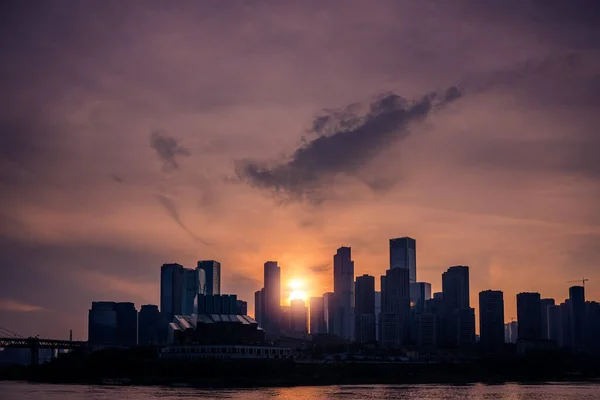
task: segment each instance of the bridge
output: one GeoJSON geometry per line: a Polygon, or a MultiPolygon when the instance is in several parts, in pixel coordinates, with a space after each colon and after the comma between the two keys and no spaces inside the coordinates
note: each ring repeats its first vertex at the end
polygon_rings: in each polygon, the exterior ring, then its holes
{"type": "Polygon", "coordinates": [[[30,337],[26,338],[20,337],[0,337],[0,348],[29,348],[31,351],[31,365],[37,365],[39,362],[39,349],[51,349],[56,350],[60,349],[69,350],[81,349],[87,347],[87,342],[83,341],[58,340],[52,339],[46,339],[35,337],[30,337]]]}

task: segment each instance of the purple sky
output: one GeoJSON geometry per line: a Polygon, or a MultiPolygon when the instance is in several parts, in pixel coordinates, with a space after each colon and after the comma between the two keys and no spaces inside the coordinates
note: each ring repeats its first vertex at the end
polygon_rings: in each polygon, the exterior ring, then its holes
{"type": "Polygon", "coordinates": [[[87,310],[94,299],[158,304],[160,264],[175,261],[191,268],[199,258],[222,261],[222,290],[246,300],[253,311],[253,292],[262,286],[262,263],[278,259],[284,280],[303,277],[312,296],[332,289],[332,256],[340,245],[352,245],[356,274],[382,275],[388,265],[388,238],[414,236],[418,243],[418,279],[431,282],[435,291],[441,290],[441,273],[452,264],[471,266],[471,304],[476,306],[478,292],[488,288],[505,290],[506,319],[516,316],[515,293],[533,290],[561,301],[568,295],[568,281],[588,276],[587,299],[600,300],[600,3],[593,1],[222,1],[4,1],[0,7],[0,255],[0,325],[22,334],[64,338],[72,328],[76,338],[87,339],[87,310]]]}

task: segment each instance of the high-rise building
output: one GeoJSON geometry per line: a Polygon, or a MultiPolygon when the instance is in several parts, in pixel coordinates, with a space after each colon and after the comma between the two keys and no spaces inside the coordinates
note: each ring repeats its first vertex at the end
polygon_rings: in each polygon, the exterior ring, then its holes
{"type": "Polygon", "coordinates": [[[593,301],[586,301],[586,314],[585,318],[586,322],[586,346],[587,350],[592,352],[596,354],[600,351],[600,303],[593,301]]]}
{"type": "Polygon", "coordinates": [[[583,286],[574,286],[569,288],[570,311],[571,317],[571,335],[573,347],[577,349],[581,349],[585,347],[585,292],[583,286]]]}
{"type": "Polygon", "coordinates": [[[540,300],[541,313],[542,335],[542,339],[549,339],[549,325],[548,312],[548,308],[555,305],[555,300],[551,298],[545,298],[540,300]]]}
{"type": "Polygon", "coordinates": [[[147,305],[142,305],[138,314],[138,344],[143,345],[156,345],[160,344],[160,336],[161,318],[158,306],[149,304],[147,305]]]}
{"type": "Polygon", "coordinates": [[[337,308],[334,314],[334,333],[341,338],[349,340],[354,340],[354,328],[355,322],[353,305],[354,307],[354,262],[351,257],[351,247],[340,247],[334,257],[334,292],[337,308]]]}
{"type": "Polygon", "coordinates": [[[278,333],[280,329],[279,323],[280,321],[281,306],[280,301],[281,296],[280,275],[280,268],[278,265],[277,261],[267,261],[264,265],[264,277],[263,300],[262,316],[263,322],[263,327],[266,332],[272,335],[278,333]]]}
{"type": "Polygon", "coordinates": [[[137,311],[133,303],[123,302],[125,303],[108,302],[104,301],[102,302],[92,302],[92,306],[89,311],[88,328],[88,341],[92,344],[112,344],[130,346],[137,344],[137,311]]]}
{"type": "Polygon", "coordinates": [[[411,282],[410,286],[411,308],[418,313],[422,313],[425,308],[425,301],[431,299],[431,284],[427,282],[411,282]]]}
{"type": "Polygon", "coordinates": [[[311,297],[309,302],[310,306],[310,332],[312,335],[319,334],[323,334],[327,333],[326,328],[325,316],[324,301],[324,297],[322,296],[320,297],[311,297]]]}
{"type": "Polygon", "coordinates": [[[518,331],[518,340],[538,340],[542,338],[541,305],[541,297],[539,293],[528,293],[527,292],[517,294],[517,309],[518,331]]]}
{"type": "Polygon", "coordinates": [[[355,287],[355,315],[356,319],[355,334],[355,340],[360,343],[374,342],[376,339],[376,327],[375,304],[375,277],[365,274],[356,278],[355,287]]]}
{"type": "Polygon", "coordinates": [[[565,348],[569,348],[573,347],[572,326],[572,314],[571,310],[570,299],[567,299],[562,303],[561,302],[560,306],[561,334],[562,332],[561,341],[558,346],[565,348]]]}
{"type": "Polygon", "coordinates": [[[335,334],[334,330],[335,320],[334,316],[337,309],[335,296],[333,292],[327,292],[323,294],[324,307],[323,305],[324,311],[325,325],[326,329],[326,333],[333,335],[335,334]]]}
{"type": "Polygon", "coordinates": [[[205,289],[203,294],[212,295],[218,295],[222,292],[220,291],[221,275],[221,264],[214,260],[201,260],[203,261],[198,261],[197,266],[198,269],[204,270],[205,276],[205,289]]]}
{"type": "Polygon", "coordinates": [[[444,314],[442,320],[443,337],[440,338],[442,343],[447,346],[458,346],[469,345],[473,343],[475,338],[475,327],[474,310],[470,307],[469,286],[469,266],[453,266],[442,274],[442,301],[444,309],[444,314]]]}
{"type": "Polygon", "coordinates": [[[480,343],[485,351],[495,352],[502,349],[504,341],[504,312],[503,291],[486,290],[479,293],[480,331],[480,343]]]}
{"type": "Polygon", "coordinates": [[[258,323],[259,326],[262,327],[263,321],[262,313],[263,301],[263,295],[264,289],[255,292],[254,300],[255,302],[255,319],[258,323]]]}
{"type": "Polygon", "coordinates": [[[416,240],[409,237],[403,237],[401,238],[394,238],[389,240],[390,254],[390,269],[399,268],[409,269],[409,274],[410,282],[417,282],[416,273],[416,240]]]}
{"type": "Polygon", "coordinates": [[[376,291],[375,294],[375,310],[376,332],[376,338],[379,342],[381,339],[380,333],[381,315],[381,291],[376,291]]]}
{"type": "Polygon", "coordinates": [[[560,305],[551,305],[547,307],[548,339],[555,341],[558,346],[562,343],[562,328],[561,309],[560,305]]]}
{"type": "Polygon", "coordinates": [[[300,333],[307,333],[307,311],[304,300],[300,299],[293,299],[290,306],[291,310],[291,327],[293,332],[300,333]]]}
{"type": "Polygon", "coordinates": [[[444,305],[448,313],[449,313],[456,309],[463,309],[470,308],[469,283],[469,270],[468,266],[453,266],[442,274],[442,289],[444,305]]]}
{"type": "Polygon", "coordinates": [[[182,265],[174,263],[169,264],[163,264],[161,268],[160,299],[160,311],[163,315],[164,320],[167,324],[173,320],[174,315],[180,315],[183,313],[182,306],[184,303],[184,269],[182,265]]]}
{"type": "Polygon", "coordinates": [[[381,323],[381,342],[384,347],[398,347],[406,343],[409,337],[408,329],[410,320],[410,301],[409,278],[409,270],[404,268],[392,268],[386,271],[386,275],[381,277],[381,298],[382,302],[381,323]]]}
{"type": "Polygon", "coordinates": [[[237,300],[237,314],[242,315],[247,315],[247,302],[242,300],[237,300]]]}
{"type": "Polygon", "coordinates": [[[189,315],[193,314],[194,302],[197,294],[205,294],[206,282],[204,270],[199,268],[191,269],[183,268],[183,280],[182,287],[183,291],[182,298],[181,315],[189,315]]]}

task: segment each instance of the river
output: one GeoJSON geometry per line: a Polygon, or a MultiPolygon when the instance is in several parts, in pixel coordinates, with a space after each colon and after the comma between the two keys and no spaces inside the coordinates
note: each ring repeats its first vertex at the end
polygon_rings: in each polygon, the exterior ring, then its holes
{"type": "Polygon", "coordinates": [[[207,390],[183,388],[115,386],[64,385],[34,384],[15,382],[0,382],[0,400],[31,400],[36,399],[57,400],[137,400],[158,399],[162,400],[217,399],[236,399],[251,400],[268,399],[295,400],[356,399],[365,400],[384,399],[388,400],[399,399],[427,399],[494,400],[498,399],[515,400],[532,400],[573,399],[582,400],[600,399],[600,384],[545,384],[535,385],[513,384],[491,385],[478,384],[466,385],[409,385],[389,386],[385,385],[363,386],[338,386],[279,388],[241,389],[227,390],[223,389],[207,390]]]}

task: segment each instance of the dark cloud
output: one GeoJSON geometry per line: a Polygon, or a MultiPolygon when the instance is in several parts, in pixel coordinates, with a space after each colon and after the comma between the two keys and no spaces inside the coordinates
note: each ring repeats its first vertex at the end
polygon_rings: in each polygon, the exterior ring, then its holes
{"type": "Polygon", "coordinates": [[[150,141],[150,146],[156,151],[158,156],[163,162],[163,169],[166,171],[175,169],[179,169],[179,165],[177,161],[177,156],[190,156],[191,154],[188,149],[178,144],[177,140],[171,136],[167,136],[165,132],[160,131],[156,131],[151,134],[150,141]]]}
{"type": "Polygon", "coordinates": [[[422,121],[438,109],[461,97],[461,91],[454,86],[441,93],[430,93],[414,101],[409,101],[393,93],[380,96],[373,101],[364,115],[359,115],[357,105],[352,105],[341,110],[317,117],[313,124],[313,130],[318,136],[314,139],[306,142],[297,149],[289,160],[273,164],[246,160],[238,160],[235,165],[237,176],[251,186],[272,190],[284,199],[317,201],[322,195],[323,186],[340,173],[355,177],[359,170],[390,144],[409,135],[409,124],[422,121]]]}
{"type": "Polygon", "coordinates": [[[118,183],[122,183],[124,182],[123,178],[117,175],[113,174],[111,174],[110,177],[112,180],[118,183]]]}
{"type": "Polygon", "coordinates": [[[210,245],[210,243],[203,239],[198,236],[188,228],[186,224],[182,222],[180,215],[176,206],[172,199],[163,194],[156,194],[156,197],[159,202],[164,208],[172,219],[186,232],[197,242],[201,243],[205,245],[210,245]]]}
{"type": "Polygon", "coordinates": [[[328,263],[324,263],[322,264],[314,265],[309,267],[308,269],[314,273],[317,274],[322,274],[329,273],[331,270],[331,265],[328,263]]]}

